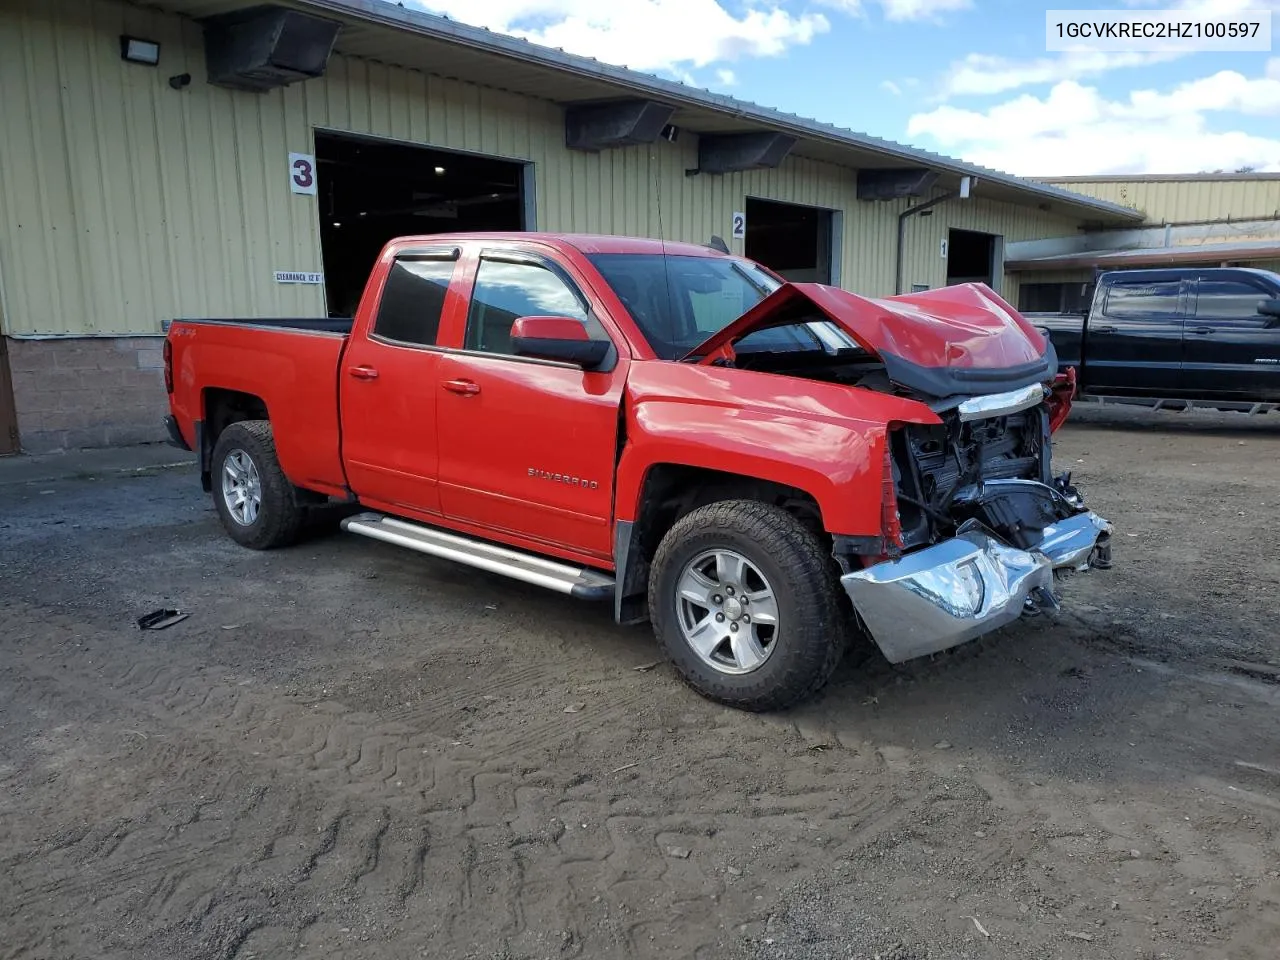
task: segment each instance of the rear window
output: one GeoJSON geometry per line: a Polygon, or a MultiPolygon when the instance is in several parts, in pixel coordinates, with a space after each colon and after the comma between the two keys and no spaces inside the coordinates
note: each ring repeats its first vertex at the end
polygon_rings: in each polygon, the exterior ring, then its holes
{"type": "Polygon", "coordinates": [[[436,343],[445,299],[455,266],[454,260],[397,260],[393,264],[383,289],[373,330],[374,335],[384,339],[412,345],[432,345],[436,343]]]}
{"type": "Polygon", "coordinates": [[[1181,281],[1175,279],[1167,281],[1135,281],[1114,283],[1108,293],[1105,310],[1106,316],[1118,318],[1152,318],[1178,316],[1181,281]]]}

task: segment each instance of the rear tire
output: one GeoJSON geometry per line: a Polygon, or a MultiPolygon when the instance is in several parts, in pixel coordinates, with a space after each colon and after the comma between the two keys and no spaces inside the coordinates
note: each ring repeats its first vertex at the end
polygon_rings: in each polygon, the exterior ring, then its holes
{"type": "Polygon", "coordinates": [[[654,559],[649,582],[649,606],[656,637],[685,682],[705,697],[730,706],[755,711],[781,709],[811,697],[828,681],[846,647],[850,624],[839,601],[839,584],[817,538],[800,521],[782,509],[762,502],[737,500],[713,503],[690,512],[674,525],[661,542],[654,559]]]}
{"type": "Polygon", "coordinates": [[[215,444],[211,465],[213,498],[220,520],[230,537],[244,547],[263,550],[287,546],[296,541],[306,518],[306,510],[299,504],[296,491],[280,467],[269,421],[253,420],[233,423],[224,429],[215,444]]]}

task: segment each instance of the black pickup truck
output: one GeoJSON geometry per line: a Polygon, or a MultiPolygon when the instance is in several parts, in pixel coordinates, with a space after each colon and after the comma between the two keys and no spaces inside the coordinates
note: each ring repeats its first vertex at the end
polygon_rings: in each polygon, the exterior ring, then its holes
{"type": "Polygon", "coordinates": [[[1175,405],[1193,404],[1230,409],[1268,410],[1280,404],[1280,274],[1245,268],[1168,268],[1109,272],[1098,275],[1091,305],[1085,314],[1023,314],[1051,337],[1062,371],[1074,366],[1080,395],[1123,398],[1175,405]]]}

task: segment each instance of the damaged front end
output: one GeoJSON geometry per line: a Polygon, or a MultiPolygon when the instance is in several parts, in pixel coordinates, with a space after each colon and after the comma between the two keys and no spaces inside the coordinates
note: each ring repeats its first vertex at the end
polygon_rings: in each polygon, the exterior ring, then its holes
{"type": "Polygon", "coordinates": [[[1006,393],[932,404],[942,423],[928,426],[909,425],[889,433],[903,555],[844,575],[842,582],[866,628],[888,660],[895,663],[948,649],[1030,614],[1058,609],[1055,580],[1071,572],[1111,566],[1111,524],[1088,509],[1068,475],[1050,476],[1051,395],[1040,384],[1006,393]]]}
{"type": "Polygon", "coordinates": [[[880,537],[837,538],[836,554],[846,571],[841,581],[867,630],[891,663],[945,650],[1027,615],[1058,607],[1054,581],[1072,570],[1110,567],[1111,524],[1087,509],[1068,475],[1051,475],[1050,437],[1067,418],[1076,387],[1074,370],[1061,373],[1053,345],[986,284],[964,284],[874,301],[830,286],[787,283],[689,353],[685,360],[847,385],[856,391],[888,394],[927,406],[934,416],[889,426],[884,467],[880,537]],[[752,335],[783,325],[809,329],[813,343],[807,353],[751,345],[752,335]]]}

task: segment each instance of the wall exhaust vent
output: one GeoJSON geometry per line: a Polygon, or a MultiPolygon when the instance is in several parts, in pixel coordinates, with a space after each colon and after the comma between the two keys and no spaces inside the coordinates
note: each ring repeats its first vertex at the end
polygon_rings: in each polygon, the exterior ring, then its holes
{"type": "Polygon", "coordinates": [[[323,75],[340,27],[339,23],[287,8],[267,5],[250,8],[204,20],[204,40],[208,80],[211,85],[252,92],[263,92],[323,75]]]}
{"type": "Polygon", "coordinates": [[[938,172],[922,168],[890,168],[886,169],[860,169],[857,174],[857,195],[859,200],[880,201],[922,197],[928,194],[941,176],[938,172]]]}

